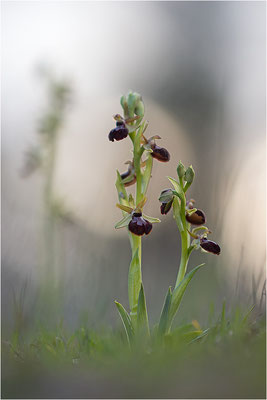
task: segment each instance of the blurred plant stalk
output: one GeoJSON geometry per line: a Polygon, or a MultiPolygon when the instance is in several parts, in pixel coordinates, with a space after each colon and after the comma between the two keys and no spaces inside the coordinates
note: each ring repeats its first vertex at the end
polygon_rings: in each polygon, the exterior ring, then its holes
{"type": "Polygon", "coordinates": [[[43,196],[43,243],[41,279],[44,291],[52,289],[58,289],[60,281],[63,277],[62,255],[58,254],[62,252],[59,245],[60,239],[57,237],[60,233],[59,222],[68,214],[62,201],[55,198],[54,189],[54,184],[56,164],[60,133],[66,116],[66,111],[71,98],[71,90],[67,82],[58,80],[52,76],[48,70],[41,69],[41,77],[45,79],[48,92],[48,109],[40,119],[38,129],[38,145],[31,148],[27,151],[25,162],[22,172],[22,176],[26,177],[35,171],[39,169],[44,179],[43,196]]]}

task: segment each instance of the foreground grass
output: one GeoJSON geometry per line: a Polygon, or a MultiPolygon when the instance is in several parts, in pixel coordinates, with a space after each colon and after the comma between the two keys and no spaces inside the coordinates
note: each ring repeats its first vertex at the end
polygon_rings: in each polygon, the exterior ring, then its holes
{"type": "Polygon", "coordinates": [[[2,398],[213,398],[265,398],[265,321],[263,317],[255,316],[252,311],[244,315],[237,309],[226,319],[224,308],[217,321],[213,322],[208,329],[202,329],[196,321],[176,329],[160,343],[154,337],[151,344],[145,345],[140,338],[130,350],[123,331],[106,330],[98,332],[82,327],[72,334],[68,333],[60,326],[53,332],[42,329],[32,337],[21,338],[16,334],[9,340],[4,340],[2,346],[2,398]]]}

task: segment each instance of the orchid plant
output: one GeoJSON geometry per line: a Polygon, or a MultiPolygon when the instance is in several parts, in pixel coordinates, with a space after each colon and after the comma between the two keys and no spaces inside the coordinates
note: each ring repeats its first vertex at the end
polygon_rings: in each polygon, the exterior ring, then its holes
{"type": "MultiPolygon", "coordinates": [[[[135,337],[142,334],[142,338],[150,338],[150,333],[144,288],[142,281],[141,256],[142,236],[147,235],[152,231],[153,224],[161,221],[157,218],[149,216],[143,212],[147,199],[146,195],[150,179],[154,159],[163,162],[167,162],[171,159],[168,150],[156,144],[156,140],[162,139],[157,135],[148,138],[144,135],[149,123],[144,119],[144,104],[141,96],[137,93],[129,92],[127,96],[121,96],[121,105],[123,109],[123,117],[119,114],[113,115],[117,126],[111,130],[108,137],[111,142],[119,141],[129,137],[133,146],[133,159],[126,162],[128,169],[123,173],[117,172],[116,186],[118,194],[118,201],[117,206],[122,212],[122,219],[115,225],[115,229],[127,228],[132,254],[128,277],[128,290],[130,313],[119,302],[115,302],[124,326],[129,343],[133,342],[135,337]],[[126,187],[135,185],[135,198],[127,192],[126,187]]],[[[216,254],[220,254],[220,247],[214,242],[208,240],[207,236],[210,232],[204,224],[206,219],[203,211],[194,208],[194,199],[186,200],[186,193],[194,180],[194,171],[191,165],[187,170],[180,161],[177,169],[178,179],[168,178],[174,188],[163,190],[159,198],[161,205],[161,214],[166,214],[173,208],[173,216],[177,224],[181,237],[182,247],[180,265],[175,286],[173,291],[169,287],[165,300],[157,329],[157,336],[161,337],[170,332],[171,326],[187,286],[194,275],[204,264],[199,265],[186,275],[188,262],[192,251],[200,248],[204,251],[216,254]],[[191,225],[197,225],[192,230],[191,225]]]]}

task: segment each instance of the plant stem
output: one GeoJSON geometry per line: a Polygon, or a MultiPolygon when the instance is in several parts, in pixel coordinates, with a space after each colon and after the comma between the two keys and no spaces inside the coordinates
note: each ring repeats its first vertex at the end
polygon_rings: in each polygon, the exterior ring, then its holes
{"type": "Polygon", "coordinates": [[[187,222],[185,216],[186,212],[185,205],[186,207],[185,198],[181,199],[180,215],[180,219],[182,223],[183,230],[182,231],[178,225],[181,237],[181,253],[180,264],[177,277],[175,288],[180,284],[184,277],[185,276],[188,262],[189,259],[188,248],[190,244],[190,239],[187,230],[187,222]]]}
{"type": "Polygon", "coordinates": [[[183,279],[185,275],[187,267],[189,257],[188,256],[188,236],[186,231],[184,231],[180,233],[181,235],[181,240],[182,246],[180,264],[177,278],[175,288],[178,286],[183,279]]]}
{"type": "Polygon", "coordinates": [[[129,270],[128,281],[128,286],[129,302],[131,313],[133,323],[136,322],[137,314],[138,298],[141,286],[142,279],[141,264],[141,237],[131,234],[131,240],[132,258],[129,270]],[[138,250],[138,254],[136,253],[138,250]]]}

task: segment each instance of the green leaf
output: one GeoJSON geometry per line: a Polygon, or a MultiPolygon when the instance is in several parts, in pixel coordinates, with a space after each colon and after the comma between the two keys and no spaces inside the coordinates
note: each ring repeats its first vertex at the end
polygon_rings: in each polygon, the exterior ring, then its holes
{"type": "Polygon", "coordinates": [[[169,312],[168,330],[170,329],[171,325],[176,314],[180,304],[185,291],[189,283],[193,277],[196,272],[203,266],[205,265],[204,263],[197,266],[191,271],[187,274],[181,282],[174,290],[172,294],[172,299],[171,306],[169,312]]]}
{"type": "Polygon", "coordinates": [[[174,187],[174,188],[177,193],[173,193],[176,194],[181,200],[182,201],[186,202],[185,201],[185,196],[183,190],[178,182],[174,179],[170,177],[168,177],[169,181],[171,182],[174,187]]]}
{"type": "Polygon", "coordinates": [[[145,296],[144,291],[143,284],[141,283],[138,300],[137,315],[137,325],[140,332],[145,332],[149,337],[149,327],[147,311],[145,296]]]}
{"type": "Polygon", "coordinates": [[[151,176],[152,167],[153,163],[153,159],[151,155],[149,154],[148,154],[146,162],[146,167],[142,176],[142,188],[141,186],[142,194],[144,195],[146,194],[148,186],[151,176]]]}
{"type": "Polygon", "coordinates": [[[122,220],[120,220],[117,224],[116,222],[115,229],[118,229],[128,226],[129,223],[131,219],[131,215],[128,214],[124,216],[122,220]]]}
{"type": "Polygon", "coordinates": [[[171,302],[172,296],[171,287],[169,287],[169,288],[166,295],[165,300],[161,314],[158,329],[158,334],[161,336],[165,334],[168,326],[169,309],[170,309],[171,302]]]}
{"type": "Polygon", "coordinates": [[[145,219],[149,221],[151,223],[160,223],[161,221],[160,219],[153,217],[148,216],[144,214],[142,214],[144,218],[145,219]]]}
{"type": "Polygon", "coordinates": [[[133,339],[134,333],[133,325],[132,324],[131,319],[128,313],[125,309],[119,302],[115,301],[115,303],[119,312],[122,322],[124,326],[128,342],[130,343],[133,339]]]}

